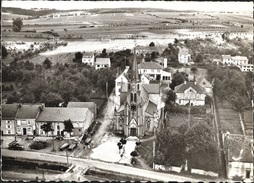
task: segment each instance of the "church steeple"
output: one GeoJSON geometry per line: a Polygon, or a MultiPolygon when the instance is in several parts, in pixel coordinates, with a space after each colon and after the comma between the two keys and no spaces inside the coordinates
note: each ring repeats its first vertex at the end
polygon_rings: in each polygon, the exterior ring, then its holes
{"type": "Polygon", "coordinates": [[[137,82],[139,78],[138,77],[138,69],[136,57],[136,49],[134,46],[134,55],[132,68],[131,75],[131,80],[136,82],[136,80],[137,82]]]}

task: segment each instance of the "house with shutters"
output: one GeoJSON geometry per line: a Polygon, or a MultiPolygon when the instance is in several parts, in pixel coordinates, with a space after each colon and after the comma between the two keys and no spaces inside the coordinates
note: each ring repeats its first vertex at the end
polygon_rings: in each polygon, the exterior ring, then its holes
{"type": "Polygon", "coordinates": [[[84,108],[90,110],[92,117],[92,121],[94,121],[97,116],[97,112],[98,110],[95,103],[93,102],[69,102],[67,106],[67,108],[84,108]]]}
{"type": "Polygon", "coordinates": [[[111,63],[110,58],[96,58],[95,64],[95,68],[96,70],[104,68],[110,68],[111,67],[111,63]]]}
{"type": "Polygon", "coordinates": [[[146,134],[152,134],[157,132],[160,128],[160,122],[163,117],[164,108],[165,104],[161,100],[160,84],[151,84],[149,79],[145,82],[141,79],[147,76],[143,73],[139,73],[138,67],[137,65],[135,47],[134,52],[133,65],[129,71],[129,75],[127,83],[123,82],[120,85],[120,89],[119,104],[115,110],[115,119],[114,128],[115,132],[121,134],[125,136],[143,136],[146,134]]]}
{"type": "Polygon", "coordinates": [[[17,126],[16,131],[17,135],[36,135],[36,130],[35,121],[38,117],[41,111],[41,110],[44,106],[44,104],[21,104],[23,105],[19,105],[19,109],[16,116],[17,126]]]}
{"type": "Polygon", "coordinates": [[[253,180],[253,149],[253,138],[254,137],[237,134],[223,133],[223,141],[224,151],[226,162],[226,170],[228,179],[232,180],[233,179],[237,177],[238,178],[242,179],[243,181],[248,180],[253,180]]]}
{"type": "Polygon", "coordinates": [[[84,52],[83,55],[82,59],[82,63],[84,63],[88,65],[94,66],[94,62],[95,56],[94,58],[94,53],[86,52],[84,52]]]}
{"type": "MultiPolygon", "coordinates": [[[[78,136],[82,135],[87,128],[89,127],[92,122],[92,112],[87,108],[75,108],[69,107],[65,108],[55,107],[44,107],[36,120],[36,124],[37,134],[41,136],[43,136],[47,135],[43,130],[41,127],[43,124],[51,122],[52,123],[53,131],[53,135],[56,136],[62,136],[69,135],[65,130],[64,132],[65,127],[64,125],[64,121],[69,120],[71,120],[72,123],[74,128],[72,133],[71,134],[71,135],[78,136]]],[[[52,133],[48,134],[52,136],[52,133]]]]}
{"type": "Polygon", "coordinates": [[[2,104],[2,111],[1,128],[1,134],[4,135],[15,135],[16,131],[16,116],[19,109],[19,105],[17,104],[2,104]]]}
{"type": "Polygon", "coordinates": [[[176,103],[180,105],[185,105],[189,104],[195,106],[201,106],[205,105],[205,101],[206,93],[205,89],[196,82],[197,81],[187,82],[185,80],[185,82],[175,87],[174,92],[176,95],[175,103],[176,103]]]}
{"type": "Polygon", "coordinates": [[[180,64],[189,65],[191,60],[191,55],[189,54],[189,50],[185,48],[181,48],[179,51],[178,56],[178,60],[180,64]]]}

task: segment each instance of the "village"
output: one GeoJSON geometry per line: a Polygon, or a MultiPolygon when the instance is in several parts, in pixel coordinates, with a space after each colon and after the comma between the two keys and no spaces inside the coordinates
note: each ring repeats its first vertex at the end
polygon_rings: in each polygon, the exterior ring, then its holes
{"type": "MultiPolygon", "coordinates": [[[[69,48],[72,43],[61,37],[50,34],[47,41],[31,42],[4,42],[2,47],[3,57],[2,67],[1,148],[4,166],[15,161],[29,167],[29,162],[44,161],[44,166],[61,166],[65,171],[58,176],[57,180],[83,181],[93,175],[103,175],[109,179],[98,177],[102,180],[121,180],[127,177],[128,180],[175,181],[191,180],[214,181],[222,180],[251,182],[253,178],[253,106],[252,77],[253,69],[251,43],[246,33],[234,31],[221,31],[210,35],[205,34],[178,36],[174,35],[164,40],[165,44],[160,44],[156,39],[133,36],[128,37],[128,44],[118,44],[113,36],[108,44],[98,46],[69,48]],[[116,175],[115,179],[109,175],[116,175]]],[[[77,11],[72,14],[68,12],[48,14],[40,18],[58,18],[64,16],[94,16],[93,13],[77,11]]],[[[46,174],[43,167],[43,174],[32,174],[32,180],[52,180],[50,173],[46,174]]],[[[6,177],[13,177],[11,171],[6,171],[6,177]]]]}

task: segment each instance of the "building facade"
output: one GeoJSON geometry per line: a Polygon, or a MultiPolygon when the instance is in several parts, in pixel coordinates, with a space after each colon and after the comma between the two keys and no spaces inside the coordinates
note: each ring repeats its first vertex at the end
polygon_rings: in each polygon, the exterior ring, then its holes
{"type": "Polygon", "coordinates": [[[2,111],[1,128],[1,134],[4,135],[15,135],[16,131],[16,116],[18,111],[20,107],[20,105],[16,104],[2,104],[2,111]]]}
{"type": "Polygon", "coordinates": [[[190,53],[189,55],[189,50],[185,48],[183,48],[179,50],[178,56],[178,60],[180,64],[188,65],[190,61],[191,57],[190,53]]]}
{"type": "Polygon", "coordinates": [[[82,63],[84,63],[88,65],[94,66],[94,60],[95,58],[93,53],[91,53],[85,52],[84,54],[83,52],[82,63]]]}

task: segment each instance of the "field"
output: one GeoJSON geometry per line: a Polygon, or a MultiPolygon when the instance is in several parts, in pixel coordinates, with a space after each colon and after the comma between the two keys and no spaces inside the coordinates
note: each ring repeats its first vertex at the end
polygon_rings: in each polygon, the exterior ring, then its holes
{"type": "Polygon", "coordinates": [[[223,105],[222,106],[218,99],[216,99],[217,106],[218,110],[219,120],[221,127],[221,131],[224,133],[229,132],[232,134],[242,134],[242,131],[239,116],[237,112],[233,110],[229,103],[227,101],[223,101],[223,105]]]}

